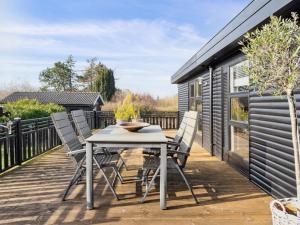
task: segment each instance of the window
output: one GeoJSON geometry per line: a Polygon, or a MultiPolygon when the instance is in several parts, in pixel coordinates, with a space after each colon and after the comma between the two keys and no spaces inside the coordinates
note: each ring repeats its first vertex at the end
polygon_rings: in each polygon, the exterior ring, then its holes
{"type": "Polygon", "coordinates": [[[249,76],[243,71],[243,67],[247,65],[247,61],[243,61],[234,65],[230,67],[230,96],[229,94],[230,102],[230,121],[231,139],[230,144],[231,142],[231,151],[238,155],[246,161],[248,161],[249,157],[249,144],[248,121],[248,98],[249,80],[249,76]]]}
{"type": "Polygon", "coordinates": [[[190,83],[189,94],[189,109],[195,111],[202,112],[202,80],[203,79],[199,78],[190,83]]]}
{"type": "Polygon", "coordinates": [[[189,110],[197,111],[199,113],[198,116],[198,122],[197,131],[198,139],[201,143],[200,145],[202,145],[202,79],[201,77],[198,78],[190,82],[189,89],[189,110]]]}
{"type": "Polygon", "coordinates": [[[248,98],[247,96],[243,96],[241,97],[232,97],[230,102],[231,112],[231,120],[237,121],[241,121],[247,123],[248,119],[248,98]]]}
{"type": "Polygon", "coordinates": [[[241,128],[237,126],[231,126],[231,135],[232,139],[231,144],[231,151],[237,154],[243,158],[243,159],[248,160],[249,158],[249,137],[248,128],[241,128]]]}
{"type": "Polygon", "coordinates": [[[190,85],[189,92],[189,110],[193,110],[194,112],[195,108],[195,85],[193,81],[190,85]]]}
{"type": "Polygon", "coordinates": [[[243,69],[248,63],[248,61],[244,61],[230,67],[230,92],[233,93],[242,92],[246,92],[248,91],[249,83],[249,76],[245,73],[243,69]]]}

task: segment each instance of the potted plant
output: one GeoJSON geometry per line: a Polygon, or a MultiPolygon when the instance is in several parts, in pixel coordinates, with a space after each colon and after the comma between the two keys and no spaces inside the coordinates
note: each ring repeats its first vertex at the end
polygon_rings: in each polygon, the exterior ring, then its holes
{"type": "Polygon", "coordinates": [[[299,133],[294,94],[294,90],[300,77],[300,28],[298,24],[298,17],[296,13],[292,13],[291,19],[284,19],[280,17],[272,16],[269,23],[251,33],[245,34],[245,40],[241,44],[243,45],[241,50],[246,56],[250,64],[244,70],[250,75],[250,82],[254,89],[261,95],[267,91],[273,95],[286,96],[288,103],[291,122],[292,139],[294,152],[297,197],[273,200],[270,205],[273,219],[273,224],[300,224],[300,184],[299,149],[300,151],[299,133]]]}
{"type": "Polygon", "coordinates": [[[140,115],[140,111],[138,106],[136,106],[133,102],[133,98],[132,93],[128,93],[124,100],[123,101],[116,109],[114,112],[117,123],[119,124],[123,122],[128,122],[132,121],[133,122],[138,120],[140,115]]]}

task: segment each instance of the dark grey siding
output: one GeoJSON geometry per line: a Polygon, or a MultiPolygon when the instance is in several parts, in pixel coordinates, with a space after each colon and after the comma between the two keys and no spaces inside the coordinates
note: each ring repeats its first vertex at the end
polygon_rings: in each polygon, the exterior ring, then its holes
{"type": "Polygon", "coordinates": [[[222,155],[223,145],[223,84],[222,79],[223,81],[222,72],[222,68],[218,68],[214,70],[213,75],[213,85],[212,89],[213,97],[213,123],[212,121],[213,127],[213,154],[219,158],[222,159],[223,153],[222,155]]]}
{"type": "Polygon", "coordinates": [[[180,123],[183,117],[184,113],[184,112],[189,110],[189,87],[188,82],[183,83],[179,84],[178,85],[178,107],[180,119],[180,123]]]}
{"type": "MultiPolygon", "coordinates": [[[[250,177],[251,181],[262,187],[265,191],[276,197],[290,197],[296,195],[295,173],[293,151],[291,137],[291,133],[290,120],[287,101],[285,97],[263,96],[263,97],[250,94],[249,105],[250,111],[249,115],[250,133],[250,177]]],[[[300,115],[299,111],[300,107],[298,105],[298,119],[300,115]]],[[[297,96],[297,100],[300,101],[300,96],[297,96]]]]}
{"type": "Polygon", "coordinates": [[[203,75],[203,81],[202,79],[203,87],[203,111],[202,116],[203,128],[203,147],[207,150],[211,151],[211,130],[210,126],[211,121],[210,114],[210,106],[211,102],[210,95],[210,77],[208,72],[207,74],[203,75]]]}
{"type": "MultiPolygon", "coordinates": [[[[222,70],[223,84],[223,129],[224,127],[223,134],[223,151],[229,151],[229,137],[229,118],[230,120],[229,111],[229,102],[228,98],[229,92],[229,76],[228,67],[222,70]]],[[[224,156],[224,152],[223,152],[223,156],[224,156]]]]}

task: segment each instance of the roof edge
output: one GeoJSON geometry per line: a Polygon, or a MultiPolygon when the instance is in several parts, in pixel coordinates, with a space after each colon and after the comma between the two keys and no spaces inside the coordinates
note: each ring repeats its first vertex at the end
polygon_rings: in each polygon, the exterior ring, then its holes
{"type": "Polygon", "coordinates": [[[288,4],[297,0],[286,0],[282,1],[270,0],[253,0],[239,13],[232,19],[216,34],[198,51],[171,76],[171,83],[174,84],[179,83],[187,78],[190,73],[194,71],[197,67],[201,66],[205,62],[214,57],[216,54],[229,45],[236,42],[246,33],[259,25],[268,19],[272,15],[288,4]]]}

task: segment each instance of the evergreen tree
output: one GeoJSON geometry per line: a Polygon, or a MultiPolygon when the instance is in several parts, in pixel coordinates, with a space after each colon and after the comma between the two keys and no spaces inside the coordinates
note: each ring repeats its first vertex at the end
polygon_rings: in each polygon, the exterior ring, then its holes
{"type": "Polygon", "coordinates": [[[74,80],[76,76],[76,72],[74,70],[75,62],[72,56],[73,55],[70,55],[65,62],[60,62],[62,61],[55,62],[53,67],[49,68],[46,69],[41,72],[39,76],[39,80],[45,85],[40,89],[43,90],[53,89],[56,91],[74,91],[75,89],[75,82],[74,80]]]}
{"type": "Polygon", "coordinates": [[[77,76],[78,82],[83,84],[85,86],[85,90],[90,91],[92,90],[94,79],[95,81],[96,73],[96,66],[100,65],[97,63],[97,59],[95,56],[94,58],[88,59],[87,62],[89,64],[87,68],[85,70],[82,76],[77,76]]]}
{"type": "Polygon", "coordinates": [[[116,91],[115,85],[115,81],[114,74],[113,70],[109,69],[105,66],[104,65],[99,63],[96,67],[95,69],[96,73],[95,79],[92,87],[92,91],[94,91],[99,92],[105,101],[109,101],[112,97],[116,91]]]}

